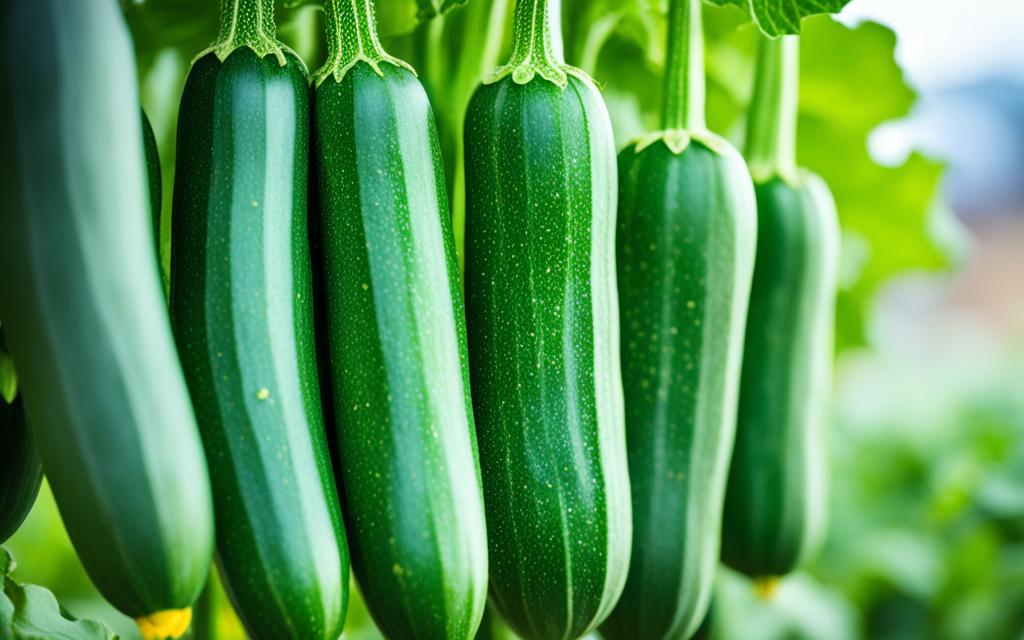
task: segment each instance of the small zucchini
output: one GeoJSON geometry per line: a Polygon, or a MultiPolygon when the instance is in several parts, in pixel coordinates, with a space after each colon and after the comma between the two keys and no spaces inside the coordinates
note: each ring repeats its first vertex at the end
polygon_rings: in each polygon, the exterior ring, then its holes
{"type": "Polygon", "coordinates": [[[26,422],[23,404],[18,393],[16,376],[12,360],[7,352],[2,330],[0,330],[0,545],[10,538],[22,523],[34,504],[42,481],[42,472],[37,449],[26,422]]]}
{"type": "Polygon", "coordinates": [[[797,112],[797,87],[799,67],[798,37],[789,36],[776,40],[762,39],[749,127],[747,155],[754,176],[759,218],[758,246],[746,336],[736,440],[727,492],[722,559],[730,566],[760,581],[759,590],[767,593],[777,578],[793,571],[816,549],[824,531],[826,449],[824,435],[830,390],[839,246],[839,227],[835,203],[823,179],[797,167],[794,153],[797,112]]]}

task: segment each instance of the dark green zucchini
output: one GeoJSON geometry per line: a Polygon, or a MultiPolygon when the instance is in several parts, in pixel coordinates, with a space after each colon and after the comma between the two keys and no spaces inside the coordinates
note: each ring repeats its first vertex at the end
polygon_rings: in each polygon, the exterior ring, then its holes
{"type": "Polygon", "coordinates": [[[823,180],[796,167],[794,148],[797,108],[798,41],[795,36],[773,41],[762,40],[754,103],[751,113],[747,154],[754,175],[759,217],[758,249],[746,336],[736,441],[726,499],[723,558],[728,565],[763,582],[762,591],[776,578],[795,570],[820,542],[824,521],[824,464],[826,456],[824,434],[831,377],[832,347],[839,246],[838,220],[834,202],[823,180]]]}
{"type": "Polygon", "coordinates": [[[12,360],[7,352],[2,329],[0,329],[0,545],[14,534],[30,511],[36,499],[42,480],[42,471],[37,450],[25,419],[23,404],[17,389],[17,382],[12,360]]]}
{"type": "Polygon", "coordinates": [[[629,561],[631,526],[619,356],[619,332],[614,253],[616,205],[616,164],[610,122],[600,94],[586,75],[561,60],[561,35],[555,28],[558,2],[519,0],[516,9],[513,59],[475,92],[466,117],[467,231],[466,289],[471,369],[490,546],[492,603],[519,634],[537,640],[578,638],[599,624],[610,612],[623,588],[629,561]]]}
{"type": "Polygon", "coordinates": [[[95,586],[119,610],[138,619],[145,636],[179,635],[187,627],[191,607],[209,573],[213,541],[213,523],[207,471],[192,409],[173,342],[152,239],[133,49],[118,4],[113,0],[70,2],[59,0],[9,0],[0,7],[0,66],[6,89],[0,94],[0,188],[6,196],[0,215],[0,316],[17,368],[26,415],[69,537],[95,586]]]}
{"type": "Polygon", "coordinates": [[[162,279],[166,290],[169,285],[169,273],[165,272],[164,263],[162,256],[163,247],[162,236],[162,174],[157,143],[153,129],[148,117],[142,111],[143,138],[146,170],[153,229],[153,235],[162,279]]]}
{"type": "Polygon", "coordinates": [[[397,639],[471,639],[479,624],[486,598],[487,566],[486,535],[468,379],[461,292],[440,155],[432,113],[423,88],[406,64],[384,53],[377,38],[371,0],[327,2],[328,62],[315,78],[314,131],[331,368],[339,462],[338,479],[356,579],[374,621],[387,637],[397,639]]]}
{"type": "Polygon", "coordinates": [[[179,115],[173,215],[171,310],[176,337],[209,462],[217,526],[217,551],[225,587],[251,638],[337,639],[343,629],[348,597],[348,552],[327,446],[320,402],[307,219],[309,92],[305,65],[274,38],[273,0],[224,1],[221,39],[195,61],[187,79],[179,115]]]}
{"type": "Polygon", "coordinates": [[[727,466],[733,442],[744,327],[755,250],[756,206],[749,172],[740,154],[726,142],[707,131],[704,119],[704,78],[700,0],[672,0],[662,129],[626,147],[619,155],[619,222],[617,239],[627,436],[634,523],[633,549],[629,575],[623,595],[601,632],[610,640],[665,640],[690,637],[696,632],[708,608],[718,561],[727,466]]]}

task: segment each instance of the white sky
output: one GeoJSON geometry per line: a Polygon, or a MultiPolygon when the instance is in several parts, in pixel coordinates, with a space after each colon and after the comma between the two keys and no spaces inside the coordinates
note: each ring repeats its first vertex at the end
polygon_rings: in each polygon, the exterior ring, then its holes
{"type": "Polygon", "coordinates": [[[865,19],[872,19],[891,27],[898,35],[897,57],[913,84],[921,88],[937,88],[969,82],[997,75],[1011,75],[1024,82],[1024,0],[853,0],[839,17],[849,25],[865,19]]]}

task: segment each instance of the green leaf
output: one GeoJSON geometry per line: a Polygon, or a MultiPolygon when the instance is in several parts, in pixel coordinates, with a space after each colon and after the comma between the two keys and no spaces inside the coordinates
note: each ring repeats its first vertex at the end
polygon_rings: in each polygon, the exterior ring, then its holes
{"type": "Polygon", "coordinates": [[[771,37],[789,34],[799,34],[801,30],[801,20],[812,15],[838,13],[851,0],[706,0],[717,6],[735,6],[746,9],[763,33],[771,37]]]}
{"type": "Polygon", "coordinates": [[[19,584],[10,577],[16,566],[12,556],[5,548],[0,547],[0,577],[3,581],[3,591],[0,595],[0,637],[27,640],[116,640],[117,636],[105,625],[93,620],[76,620],[61,607],[51,592],[39,586],[19,584]]]}

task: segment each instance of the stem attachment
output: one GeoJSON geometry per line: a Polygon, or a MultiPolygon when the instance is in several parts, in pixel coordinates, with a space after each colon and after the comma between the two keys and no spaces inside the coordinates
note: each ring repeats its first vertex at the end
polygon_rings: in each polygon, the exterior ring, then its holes
{"type": "Polygon", "coordinates": [[[315,85],[319,86],[329,77],[340,83],[348,71],[360,61],[367,63],[379,76],[384,76],[380,63],[388,63],[415,73],[412,67],[405,62],[388,54],[382,47],[377,30],[373,0],[325,0],[327,31],[327,44],[328,58],[325,64],[314,76],[315,85]]]}
{"type": "Polygon", "coordinates": [[[282,67],[286,65],[285,53],[287,49],[276,37],[276,29],[274,9],[274,0],[222,0],[220,15],[220,32],[216,41],[206,50],[199,55],[197,59],[213,52],[222,63],[235,50],[246,47],[254,51],[258,57],[262,58],[268,55],[274,55],[282,67]]]}
{"type": "Polygon", "coordinates": [[[760,42],[752,101],[749,115],[745,154],[753,177],[757,182],[763,182],[776,175],[788,182],[796,182],[798,175],[796,157],[796,136],[799,94],[799,36],[783,36],[776,39],[762,38],[760,42]]]}
{"type": "Polygon", "coordinates": [[[513,51],[508,63],[498,68],[484,83],[491,84],[511,75],[516,84],[528,84],[537,74],[563,89],[567,84],[569,75],[586,76],[583,72],[565,63],[561,26],[561,0],[517,0],[513,22],[513,51]]]}
{"type": "Polygon", "coordinates": [[[702,0],[671,0],[669,11],[662,119],[662,129],[669,130],[706,131],[705,111],[706,96],[702,23],[702,0]]]}

